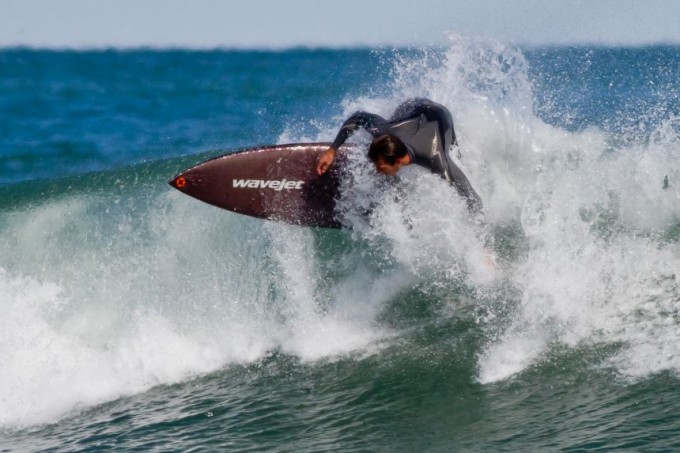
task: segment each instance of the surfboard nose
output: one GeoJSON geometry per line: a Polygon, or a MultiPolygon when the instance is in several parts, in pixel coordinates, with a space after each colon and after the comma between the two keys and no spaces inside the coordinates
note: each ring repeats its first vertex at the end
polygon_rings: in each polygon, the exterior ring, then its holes
{"type": "Polygon", "coordinates": [[[176,189],[181,190],[185,189],[187,185],[187,181],[185,177],[181,175],[179,175],[169,181],[168,180],[168,184],[176,189]]]}

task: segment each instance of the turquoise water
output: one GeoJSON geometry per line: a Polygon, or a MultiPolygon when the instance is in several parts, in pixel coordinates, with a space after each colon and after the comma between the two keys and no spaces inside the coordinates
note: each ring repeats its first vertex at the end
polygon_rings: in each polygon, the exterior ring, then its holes
{"type": "Polygon", "coordinates": [[[678,285],[680,197],[680,51],[677,47],[520,49],[457,37],[444,48],[415,50],[145,51],[60,52],[23,49],[0,50],[0,340],[0,451],[667,451],[680,449],[680,289],[678,285]],[[488,228],[483,231],[465,216],[465,206],[440,179],[410,166],[399,177],[400,195],[384,190],[362,156],[354,156],[350,203],[341,211],[352,231],[306,229],[243,217],[205,205],[171,189],[165,182],[178,171],[220,153],[252,145],[331,139],[345,117],[359,108],[388,115],[403,98],[428,96],[451,109],[461,147],[459,162],[484,201],[488,228]],[[369,219],[353,215],[367,205],[375,207],[369,219]]]}

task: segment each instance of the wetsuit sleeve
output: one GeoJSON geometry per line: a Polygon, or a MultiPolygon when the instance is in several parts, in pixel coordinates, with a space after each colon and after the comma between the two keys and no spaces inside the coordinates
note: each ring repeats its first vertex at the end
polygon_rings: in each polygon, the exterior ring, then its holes
{"type": "Polygon", "coordinates": [[[448,172],[451,177],[450,184],[455,187],[459,195],[465,199],[469,212],[475,214],[481,212],[483,205],[480,197],[473,188],[468,179],[459,167],[452,162],[450,158],[446,155],[446,163],[448,167],[448,172]]]}
{"type": "Polygon", "coordinates": [[[361,111],[357,111],[344,122],[331,146],[332,148],[337,149],[352,135],[356,132],[357,129],[362,128],[367,130],[372,133],[377,125],[385,123],[385,119],[377,115],[361,111]]]}

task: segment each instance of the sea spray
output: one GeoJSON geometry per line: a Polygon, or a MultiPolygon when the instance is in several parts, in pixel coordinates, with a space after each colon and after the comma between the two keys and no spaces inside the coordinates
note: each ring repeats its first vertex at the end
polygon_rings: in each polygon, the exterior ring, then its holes
{"type": "MultiPolygon", "coordinates": [[[[479,289],[497,277],[510,287],[497,291],[495,310],[509,318],[500,331],[497,325],[487,326],[490,341],[479,353],[479,381],[486,382],[507,378],[538,362],[557,346],[612,344],[622,349],[614,361],[602,360],[602,366],[616,365],[618,372],[640,374],[642,357],[633,360],[627,348],[641,349],[646,342],[658,343],[649,325],[663,326],[677,309],[675,271],[679,258],[676,244],[666,240],[680,213],[678,192],[669,185],[677,173],[675,121],[672,116],[644,123],[659,125],[651,130],[637,129],[639,136],[620,141],[616,132],[595,126],[574,130],[545,122],[556,118],[545,104],[536,108],[529,63],[519,50],[507,46],[453,36],[450,47],[440,53],[428,52],[398,56],[393,73],[392,94],[380,97],[348,97],[343,104],[345,117],[360,108],[388,117],[400,101],[409,96],[428,96],[452,110],[460,145],[452,154],[484,200],[486,218],[492,231],[516,231],[513,242],[526,244],[513,261],[501,263],[502,275],[485,274],[479,258],[484,252],[479,232],[465,226],[465,212],[456,206],[454,194],[442,199],[447,190],[414,169],[399,178],[406,197],[375,182],[370,167],[357,167],[347,194],[354,195],[359,210],[348,209],[346,218],[365,239],[384,252],[385,261],[421,278],[435,274],[479,289]],[[645,318],[637,316],[644,306],[645,318]],[[369,209],[372,217],[360,216],[369,209]],[[508,313],[505,306],[517,307],[508,313]],[[631,357],[628,365],[621,357],[631,357]]],[[[673,353],[651,357],[650,370],[677,369],[673,353]]],[[[337,129],[331,126],[320,133],[320,137],[332,137],[337,129]]],[[[504,256],[503,248],[493,252],[504,256]]],[[[669,335],[659,332],[666,342],[669,335]]],[[[593,66],[591,61],[581,74],[593,66]]]]}

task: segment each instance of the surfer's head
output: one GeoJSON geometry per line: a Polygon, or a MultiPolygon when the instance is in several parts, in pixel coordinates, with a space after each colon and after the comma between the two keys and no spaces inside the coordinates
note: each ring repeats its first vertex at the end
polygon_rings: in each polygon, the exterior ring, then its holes
{"type": "Polygon", "coordinates": [[[384,134],[374,139],[371,143],[369,149],[368,156],[374,164],[378,172],[394,177],[401,167],[410,163],[410,157],[407,146],[398,137],[388,134],[384,134]]]}

